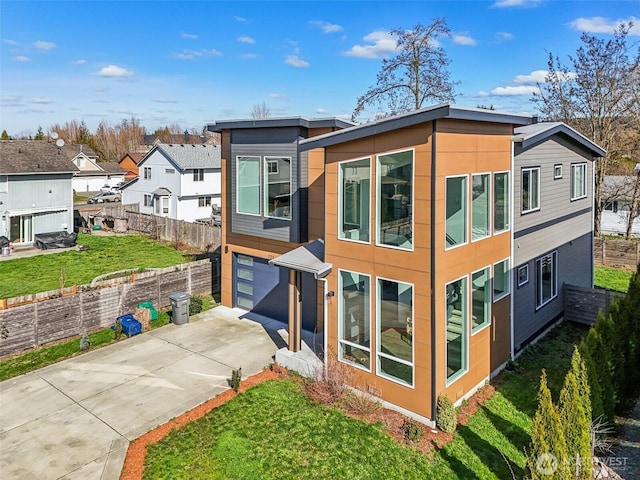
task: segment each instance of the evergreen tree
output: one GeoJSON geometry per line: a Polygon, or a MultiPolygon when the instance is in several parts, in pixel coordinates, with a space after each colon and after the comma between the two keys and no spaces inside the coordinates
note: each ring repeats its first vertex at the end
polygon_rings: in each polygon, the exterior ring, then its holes
{"type": "Polygon", "coordinates": [[[44,140],[45,136],[41,126],[38,126],[37,132],[36,133],[33,139],[36,140],[44,140]]]}
{"type": "Polygon", "coordinates": [[[592,470],[590,429],[591,425],[590,410],[588,391],[583,393],[583,385],[579,385],[582,381],[575,377],[572,358],[572,369],[566,374],[564,385],[560,393],[558,410],[564,430],[568,458],[569,471],[576,478],[590,478],[592,470]],[[585,411],[587,405],[589,412],[585,411]]]}
{"type": "Polygon", "coordinates": [[[618,317],[615,320],[616,326],[616,330],[619,336],[620,346],[622,350],[621,367],[621,373],[624,373],[621,392],[620,391],[621,398],[626,400],[634,398],[640,387],[640,372],[638,367],[640,360],[640,267],[638,264],[638,270],[632,276],[630,280],[627,295],[619,301],[618,317]]]}
{"type": "Polygon", "coordinates": [[[0,140],[10,140],[11,138],[8,134],[6,130],[3,130],[0,137],[0,140]]]}
{"type": "MultiPolygon", "coordinates": [[[[590,394],[590,400],[592,411],[592,419],[604,418],[605,414],[603,406],[602,394],[602,390],[598,375],[599,375],[598,365],[594,360],[585,338],[581,343],[579,347],[579,351],[585,365],[590,394]]],[[[595,331],[593,328],[589,331],[595,331]]]]}
{"type": "Polygon", "coordinates": [[[567,453],[566,441],[559,413],[552,401],[551,393],[548,387],[546,371],[542,370],[538,399],[538,407],[533,420],[530,452],[528,462],[532,480],[543,479],[565,480],[571,478],[570,473],[566,467],[567,453]]]}

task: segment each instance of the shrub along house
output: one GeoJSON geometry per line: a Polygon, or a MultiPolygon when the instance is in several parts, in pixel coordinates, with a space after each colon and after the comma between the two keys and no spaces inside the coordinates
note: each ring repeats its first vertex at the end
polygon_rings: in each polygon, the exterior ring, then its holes
{"type": "Polygon", "coordinates": [[[300,351],[300,327],[324,332],[325,350],[353,368],[358,383],[389,405],[427,423],[434,419],[436,398],[444,393],[457,403],[472,393],[512,357],[512,241],[513,129],[535,123],[534,117],[443,104],[357,126],[335,119],[313,120],[298,118],[225,121],[208,124],[208,130],[222,133],[223,213],[222,303],[289,322],[289,350],[300,351]]]}

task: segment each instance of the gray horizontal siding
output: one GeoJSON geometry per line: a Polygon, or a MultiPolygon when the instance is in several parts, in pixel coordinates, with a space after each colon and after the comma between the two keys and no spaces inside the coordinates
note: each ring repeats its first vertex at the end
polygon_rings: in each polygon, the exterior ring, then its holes
{"type": "Polygon", "coordinates": [[[307,129],[298,127],[284,127],[280,128],[263,128],[241,129],[231,129],[231,145],[248,145],[287,144],[297,143],[297,141],[307,136],[307,129]]]}
{"type": "MultiPolygon", "coordinates": [[[[231,230],[235,233],[244,234],[277,240],[297,242],[301,242],[301,235],[300,214],[301,210],[299,176],[299,169],[307,170],[306,165],[300,165],[297,149],[297,143],[277,144],[231,144],[231,230]],[[280,156],[291,157],[291,164],[292,168],[291,175],[292,180],[291,199],[291,220],[283,220],[275,218],[269,218],[262,216],[246,215],[237,213],[236,188],[236,156],[280,156]]],[[[264,162],[262,161],[260,166],[262,179],[264,175],[264,162]]],[[[261,185],[261,199],[264,194],[263,189],[265,185],[261,185]]],[[[261,201],[261,213],[264,214],[264,205],[261,201]]]]}
{"type": "Polygon", "coordinates": [[[558,137],[555,137],[524,151],[517,146],[515,151],[514,192],[514,232],[525,229],[592,206],[592,175],[593,163],[585,151],[568,141],[558,137]],[[522,214],[522,169],[528,167],[540,167],[540,211],[522,214]],[[587,162],[587,197],[579,200],[571,201],[571,164],[587,162]],[[561,179],[554,179],[554,167],[557,163],[562,165],[563,175],[561,179]]]}
{"type": "Polygon", "coordinates": [[[514,262],[513,288],[514,310],[514,346],[516,351],[520,350],[555,319],[563,313],[563,283],[584,287],[591,287],[593,270],[592,253],[592,236],[590,232],[574,238],[569,242],[550,248],[539,255],[529,258],[525,261],[514,262]],[[536,311],[536,290],[537,286],[536,269],[536,259],[555,250],[558,254],[557,267],[558,296],[540,309],[536,311]],[[521,287],[517,287],[517,268],[525,264],[529,264],[529,282],[521,287]]]}

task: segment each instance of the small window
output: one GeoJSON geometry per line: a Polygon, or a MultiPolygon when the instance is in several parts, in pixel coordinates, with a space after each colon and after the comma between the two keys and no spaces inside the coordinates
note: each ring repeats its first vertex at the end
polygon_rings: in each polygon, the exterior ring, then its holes
{"type": "Polygon", "coordinates": [[[522,213],[526,213],[538,210],[540,209],[540,186],[539,182],[540,170],[539,166],[534,168],[522,168],[522,213]]]}
{"type": "Polygon", "coordinates": [[[445,248],[450,248],[467,243],[467,201],[468,197],[467,188],[467,176],[446,178],[445,201],[445,248]]]}
{"type": "Polygon", "coordinates": [[[152,195],[148,194],[145,194],[144,197],[144,206],[147,207],[151,207],[153,204],[153,199],[152,195]]]}
{"type": "Polygon", "coordinates": [[[520,287],[528,283],[529,279],[529,271],[528,264],[526,265],[519,266],[517,271],[518,279],[518,287],[520,287]]]}
{"type": "Polygon", "coordinates": [[[494,271],[493,280],[493,298],[494,302],[503,298],[509,294],[510,290],[510,271],[509,258],[495,264],[494,263],[493,273],[494,271]]]}
{"type": "Polygon", "coordinates": [[[201,196],[203,197],[198,197],[198,206],[201,207],[206,207],[211,206],[211,202],[212,198],[211,196],[201,196]]]}
{"type": "Polygon", "coordinates": [[[194,169],[193,172],[193,181],[195,182],[199,182],[204,181],[204,169],[194,169]]]}
{"type": "Polygon", "coordinates": [[[144,179],[151,179],[151,168],[149,167],[144,167],[144,179]]]}
{"type": "Polygon", "coordinates": [[[175,170],[171,168],[166,168],[165,171],[166,174],[174,174],[175,172],[175,170]]]}
{"type": "Polygon", "coordinates": [[[571,200],[575,200],[587,197],[586,188],[586,162],[581,164],[571,165],[571,200]]]}
{"type": "Polygon", "coordinates": [[[562,165],[560,164],[558,164],[554,166],[554,179],[561,179],[563,175],[562,170],[562,165]]]}
{"type": "Polygon", "coordinates": [[[268,160],[267,163],[267,168],[268,174],[277,174],[279,173],[278,162],[277,160],[268,160]]]}

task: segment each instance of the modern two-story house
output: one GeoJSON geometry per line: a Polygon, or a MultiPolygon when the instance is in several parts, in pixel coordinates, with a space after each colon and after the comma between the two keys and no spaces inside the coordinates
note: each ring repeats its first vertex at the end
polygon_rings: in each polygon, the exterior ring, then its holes
{"type": "Polygon", "coordinates": [[[222,134],[223,211],[222,303],[289,322],[289,350],[300,351],[300,328],[324,332],[326,352],[352,368],[358,384],[391,406],[427,423],[435,419],[435,405],[439,394],[461,403],[514,355],[513,272],[514,201],[514,130],[534,124],[536,118],[444,104],[358,126],[334,119],[312,120],[293,118],[214,122],[208,129],[222,134]]]}
{"type": "Polygon", "coordinates": [[[220,147],[215,145],[201,144],[157,144],[138,162],[139,176],[125,184],[122,189],[122,200],[123,204],[139,203],[141,213],[148,213],[191,222],[203,218],[211,218],[212,212],[220,206],[221,182],[220,147]]]}
{"type": "Polygon", "coordinates": [[[0,236],[6,236],[14,245],[33,244],[35,234],[50,232],[65,231],[69,233],[73,232],[73,197],[72,182],[73,176],[78,170],[59,149],[55,144],[45,141],[21,140],[2,140],[0,144],[0,236]]]}

